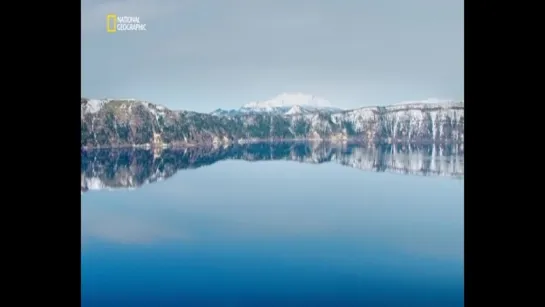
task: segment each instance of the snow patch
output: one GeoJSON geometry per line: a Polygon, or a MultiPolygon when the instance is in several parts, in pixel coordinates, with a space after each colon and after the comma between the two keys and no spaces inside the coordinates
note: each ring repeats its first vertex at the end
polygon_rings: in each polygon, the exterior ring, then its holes
{"type": "Polygon", "coordinates": [[[299,105],[295,105],[287,112],[284,114],[289,115],[300,114],[304,113],[304,110],[299,105]]]}
{"type": "Polygon", "coordinates": [[[86,111],[89,113],[95,113],[99,112],[107,101],[103,100],[91,99],[92,100],[88,100],[86,104],[86,111]]]}

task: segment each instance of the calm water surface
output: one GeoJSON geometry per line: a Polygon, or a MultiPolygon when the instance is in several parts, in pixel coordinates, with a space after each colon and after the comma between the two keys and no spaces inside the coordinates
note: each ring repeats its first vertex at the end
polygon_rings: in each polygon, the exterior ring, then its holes
{"type": "Polygon", "coordinates": [[[285,145],[256,147],[178,151],[105,151],[83,154],[82,159],[82,306],[444,306],[463,306],[463,178],[463,152],[439,148],[393,149],[337,148],[285,145]]]}

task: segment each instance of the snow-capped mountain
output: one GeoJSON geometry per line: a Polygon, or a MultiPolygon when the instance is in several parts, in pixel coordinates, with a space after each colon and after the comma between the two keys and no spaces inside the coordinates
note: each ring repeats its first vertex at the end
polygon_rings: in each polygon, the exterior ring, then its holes
{"type": "Polygon", "coordinates": [[[261,110],[270,111],[276,108],[290,108],[294,106],[298,106],[314,108],[334,108],[330,102],[323,98],[312,95],[301,93],[283,93],[275,97],[265,101],[256,101],[248,103],[242,106],[242,109],[261,110]]]}
{"type": "Polygon", "coordinates": [[[334,106],[327,100],[323,98],[308,94],[300,93],[283,93],[268,100],[251,102],[244,105],[239,110],[229,110],[217,109],[210,114],[217,115],[230,116],[238,114],[251,113],[269,113],[290,115],[311,113],[320,112],[324,112],[329,113],[342,111],[342,109],[334,106]]]}

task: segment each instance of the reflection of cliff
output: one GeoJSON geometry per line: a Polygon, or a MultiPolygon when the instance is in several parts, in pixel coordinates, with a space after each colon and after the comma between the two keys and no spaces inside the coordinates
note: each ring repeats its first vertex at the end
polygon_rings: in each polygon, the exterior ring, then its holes
{"type": "Polygon", "coordinates": [[[275,160],[289,160],[307,163],[317,163],[334,162],[362,170],[420,175],[463,176],[464,170],[463,145],[422,145],[402,146],[388,145],[368,147],[357,145],[335,145],[324,143],[317,144],[305,143],[282,143],[278,144],[257,144],[235,145],[227,147],[196,147],[180,149],[168,149],[158,152],[142,149],[99,150],[82,152],[81,169],[81,191],[111,188],[135,188],[143,184],[163,180],[173,175],[179,170],[202,167],[225,159],[236,159],[250,161],[275,160]]]}

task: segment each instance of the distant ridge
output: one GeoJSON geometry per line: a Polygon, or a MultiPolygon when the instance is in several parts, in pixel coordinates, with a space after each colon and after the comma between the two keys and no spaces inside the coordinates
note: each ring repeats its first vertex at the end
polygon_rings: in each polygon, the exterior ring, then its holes
{"type": "Polygon", "coordinates": [[[265,113],[288,114],[300,114],[312,112],[335,112],[340,111],[343,109],[334,106],[327,100],[323,98],[308,94],[300,93],[283,93],[264,101],[256,101],[245,104],[237,110],[226,110],[218,109],[212,112],[213,115],[231,115],[239,113],[265,113]]]}

